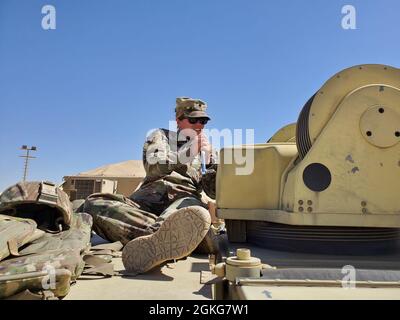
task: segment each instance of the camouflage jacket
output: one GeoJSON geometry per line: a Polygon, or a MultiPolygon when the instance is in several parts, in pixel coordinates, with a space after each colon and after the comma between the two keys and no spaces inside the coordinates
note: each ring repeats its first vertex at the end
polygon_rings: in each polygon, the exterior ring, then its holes
{"type": "MultiPolygon", "coordinates": [[[[204,190],[212,198],[215,188],[215,173],[213,179],[203,179],[201,173],[201,162],[199,154],[190,158],[190,148],[192,144],[191,140],[178,141],[178,133],[164,129],[157,129],[146,140],[143,149],[143,162],[146,173],[146,176],[141,186],[129,197],[135,202],[140,205],[141,209],[160,215],[168,206],[178,199],[189,196],[201,199],[201,192],[204,190]],[[207,185],[202,184],[202,180],[207,181],[207,185]]],[[[214,163],[217,158],[214,150],[210,163],[214,163]]],[[[215,169],[216,164],[207,166],[215,169]]]]}

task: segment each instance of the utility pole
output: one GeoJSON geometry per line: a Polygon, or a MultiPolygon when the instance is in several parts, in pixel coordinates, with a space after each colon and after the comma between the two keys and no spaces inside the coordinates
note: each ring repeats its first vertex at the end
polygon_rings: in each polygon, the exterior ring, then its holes
{"type": "Polygon", "coordinates": [[[24,167],[24,172],[23,181],[25,182],[26,180],[28,168],[28,165],[29,159],[37,158],[33,156],[30,156],[30,151],[37,151],[37,147],[35,146],[33,146],[29,148],[28,147],[27,145],[23,145],[21,148],[21,150],[25,150],[26,152],[27,153],[23,156],[21,156],[19,157],[25,158],[24,167]]]}

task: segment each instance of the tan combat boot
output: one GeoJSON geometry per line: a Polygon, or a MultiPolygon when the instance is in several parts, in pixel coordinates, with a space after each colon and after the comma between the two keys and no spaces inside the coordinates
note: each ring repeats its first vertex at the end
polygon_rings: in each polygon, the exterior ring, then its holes
{"type": "Polygon", "coordinates": [[[192,206],[180,209],[173,213],[165,220],[157,231],[153,234],[146,236],[139,237],[129,242],[124,248],[122,254],[122,260],[125,268],[128,272],[136,274],[143,273],[166,261],[174,259],[179,259],[188,256],[199,244],[208,232],[211,224],[211,220],[209,212],[201,206],[192,206]]]}

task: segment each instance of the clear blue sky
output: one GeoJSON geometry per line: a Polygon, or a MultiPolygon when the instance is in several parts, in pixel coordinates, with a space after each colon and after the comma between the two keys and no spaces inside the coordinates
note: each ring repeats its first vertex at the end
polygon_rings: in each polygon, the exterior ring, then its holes
{"type": "Polygon", "coordinates": [[[141,149],[146,132],[151,128],[168,126],[168,121],[173,119],[173,108],[176,96],[189,96],[201,98],[207,101],[212,119],[211,128],[254,128],[256,142],[264,142],[280,127],[295,121],[304,103],[333,74],[349,66],[366,63],[380,63],[400,67],[400,2],[396,0],[350,0],[346,1],[316,0],[269,1],[265,0],[129,0],[123,1],[79,0],[0,0],[0,190],[21,179],[23,171],[23,159],[18,157],[23,152],[17,149],[23,144],[38,146],[37,158],[30,163],[29,179],[61,182],[64,175],[74,174],[106,164],[132,159],[141,159],[141,149]],[[347,4],[355,5],[357,16],[357,30],[345,30],[341,28],[342,7],[347,4]],[[45,31],[41,28],[42,7],[47,4],[55,5],[57,29],[45,31]]]}

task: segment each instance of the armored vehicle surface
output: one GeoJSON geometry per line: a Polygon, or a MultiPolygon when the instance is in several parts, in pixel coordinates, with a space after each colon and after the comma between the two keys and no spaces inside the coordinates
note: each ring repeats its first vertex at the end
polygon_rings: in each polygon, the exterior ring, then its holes
{"type": "Polygon", "coordinates": [[[216,285],[217,297],[225,299],[253,299],[374,298],[396,299],[400,292],[400,261],[399,257],[400,199],[398,192],[400,185],[400,69],[382,65],[360,65],[343,70],[332,77],[310,98],[301,111],[297,123],[286,126],[280,130],[265,144],[237,146],[222,149],[217,178],[217,215],[226,221],[228,237],[232,248],[251,247],[253,258],[247,250],[239,250],[237,255],[215,266],[214,271],[220,278],[216,285]],[[235,150],[243,150],[246,156],[254,165],[250,173],[240,174],[242,167],[233,161],[224,161],[235,154],[235,150]],[[357,289],[349,291],[342,287],[357,289]]]}

